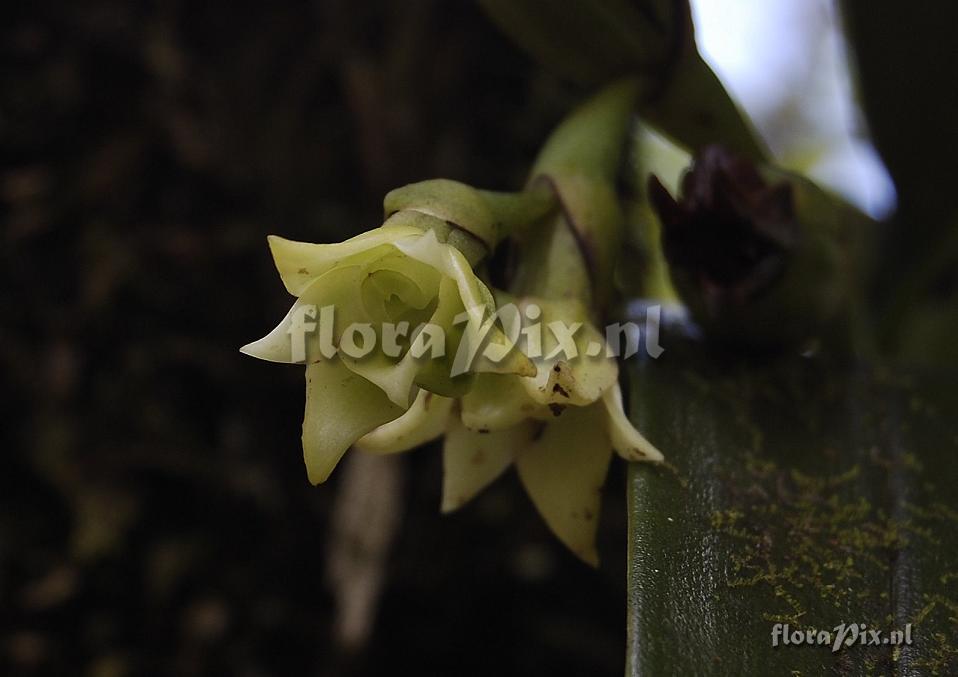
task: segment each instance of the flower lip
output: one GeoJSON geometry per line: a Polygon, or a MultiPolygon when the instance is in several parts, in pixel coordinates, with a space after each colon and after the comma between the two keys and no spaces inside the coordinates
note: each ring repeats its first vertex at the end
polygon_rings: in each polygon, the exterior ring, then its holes
{"type": "Polygon", "coordinates": [[[440,276],[437,271],[417,261],[405,259],[398,255],[391,255],[369,265],[361,286],[361,296],[365,309],[371,318],[380,322],[399,322],[405,320],[414,326],[419,323],[428,321],[436,308],[440,276]]]}
{"type": "Polygon", "coordinates": [[[675,200],[654,174],[649,180],[649,195],[663,223],[665,253],[671,264],[692,274],[713,307],[727,303],[742,304],[758,296],[773,285],[784,273],[789,254],[798,244],[799,234],[791,186],[787,183],[769,184],[750,161],[734,154],[719,145],[704,147],[683,179],[680,198],[675,200]]]}

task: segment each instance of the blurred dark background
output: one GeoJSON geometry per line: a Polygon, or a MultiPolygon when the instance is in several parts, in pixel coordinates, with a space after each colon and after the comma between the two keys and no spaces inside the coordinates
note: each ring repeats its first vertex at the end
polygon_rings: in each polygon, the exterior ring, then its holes
{"type": "Polygon", "coordinates": [[[329,484],[313,489],[306,480],[299,441],[304,392],[303,369],[258,362],[238,354],[238,346],[267,333],[290,304],[272,265],[264,238],[271,233],[312,241],[334,241],[379,225],[384,192],[410,181],[443,176],[503,190],[520,186],[537,146],[578,94],[536,66],[497,33],[474,4],[463,2],[133,2],[106,0],[6,5],[0,35],[0,201],[2,205],[0,368],[3,372],[0,489],[0,674],[168,675],[622,674],[624,636],[624,509],[622,468],[612,474],[603,523],[604,568],[595,573],[561,549],[545,529],[512,473],[459,515],[439,515],[440,459],[435,447],[398,460],[344,462],[329,484]],[[371,544],[350,519],[350,509],[375,532],[371,544]]]}

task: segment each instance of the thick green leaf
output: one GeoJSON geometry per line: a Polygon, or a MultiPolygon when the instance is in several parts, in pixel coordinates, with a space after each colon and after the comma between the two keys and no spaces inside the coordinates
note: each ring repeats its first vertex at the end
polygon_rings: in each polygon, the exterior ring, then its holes
{"type": "Polygon", "coordinates": [[[628,675],[680,675],[958,674],[958,437],[955,425],[958,397],[953,374],[904,375],[878,369],[832,365],[813,359],[740,363],[672,342],[660,359],[633,368],[635,424],[665,453],[671,468],[635,464],[630,470],[628,675]],[[862,623],[886,633],[913,624],[911,646],[852,646],[836,653],[827,646],[771,646],[774,623],[789,623],[792,629],[831,630],[841,623],[862,623]]]}

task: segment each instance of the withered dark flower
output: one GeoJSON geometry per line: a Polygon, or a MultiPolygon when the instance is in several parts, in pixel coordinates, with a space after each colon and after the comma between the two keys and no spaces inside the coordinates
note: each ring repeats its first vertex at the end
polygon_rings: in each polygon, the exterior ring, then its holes
{"type": "Polygon", "coordinates": [[[863,217],[846,203],[802,177],[771,166],[758,165],[715,144],[698,153],[683,178],[678,197],[674,198],[654,175],[649,180],[649,199],[662,221],[663,247],[675,286],[694,317],[710,335],[721,340],[756,345],[798,345],[824,332],[826,325],[839,317],[855,290],[856,269],[860,264],[863,217]]]}
{"type": "Polygon", "coordinates": [[[683,178],[680,197],[676,201],[655,176],[650,177],[650,197],[663,223],[663,242],[666,255],[671,265],[686,272],[699,287],[709,315],[715,316],[731,305],[743,305],[771,287],[781,276],[800,235],[795,218],[791,186],[787,183],[769,184],[750,161],[732,154],[720,146],[712,145],[703,149],[683,178]]]}

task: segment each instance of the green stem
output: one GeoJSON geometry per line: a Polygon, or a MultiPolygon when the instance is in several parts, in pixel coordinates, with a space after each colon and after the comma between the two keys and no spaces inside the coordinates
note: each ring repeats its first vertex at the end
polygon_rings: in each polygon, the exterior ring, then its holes
{"type": "Polygon", "coordinates": [[[411,184],[389,191],[384,200],[384,211],[387,218],[398,214],[405,223],[436,231],[441,240],[459,248],[473,266],[491,253],[503,239],[523,232],[546,215],[555,206],[555,196],[542,186],[532,185],[520,192],[509,193],[480,190],[459,182],[446,179],[434,179],[411,184]]]}
{"type": "Polygon", "coordinates": [[[525,270],[520,270],[516,285],[518,289],[531,290],[557,298],[570,297],[582,300],[599,315],[611,297],[614,268],[624,229],[624,218],[615,187],[615,179],[628,144],[634,110],[640,90],[637,80],[627,79],[609,85],[572,112],[556,129],[545,143],[531,173],[530,187],[546,187],[556,196],[557,208],[552,217],[519,243],[527,264],[525,270]]]}
{"type": "Polygon", "coordinates": [[[593,308],[593,291],[587,262],[571,228],[560,211],[543,223],[529,238],[532,244],[521,248],[521,265],[510,287],[512,292],[520,296],[530,295],[554,299],[577,299],[589,308],[593,308]]]}
{"type": "Polygon", "coordinates": [[[542,148],[532,170],[533,179],[543,175],[555,177],[576,176],[585,176],[598,181],[613,181],[626,146],[627,137],[640,90],[636,79],[623,79],[606,87],[572,112],[554,131],[542,148]]]}

